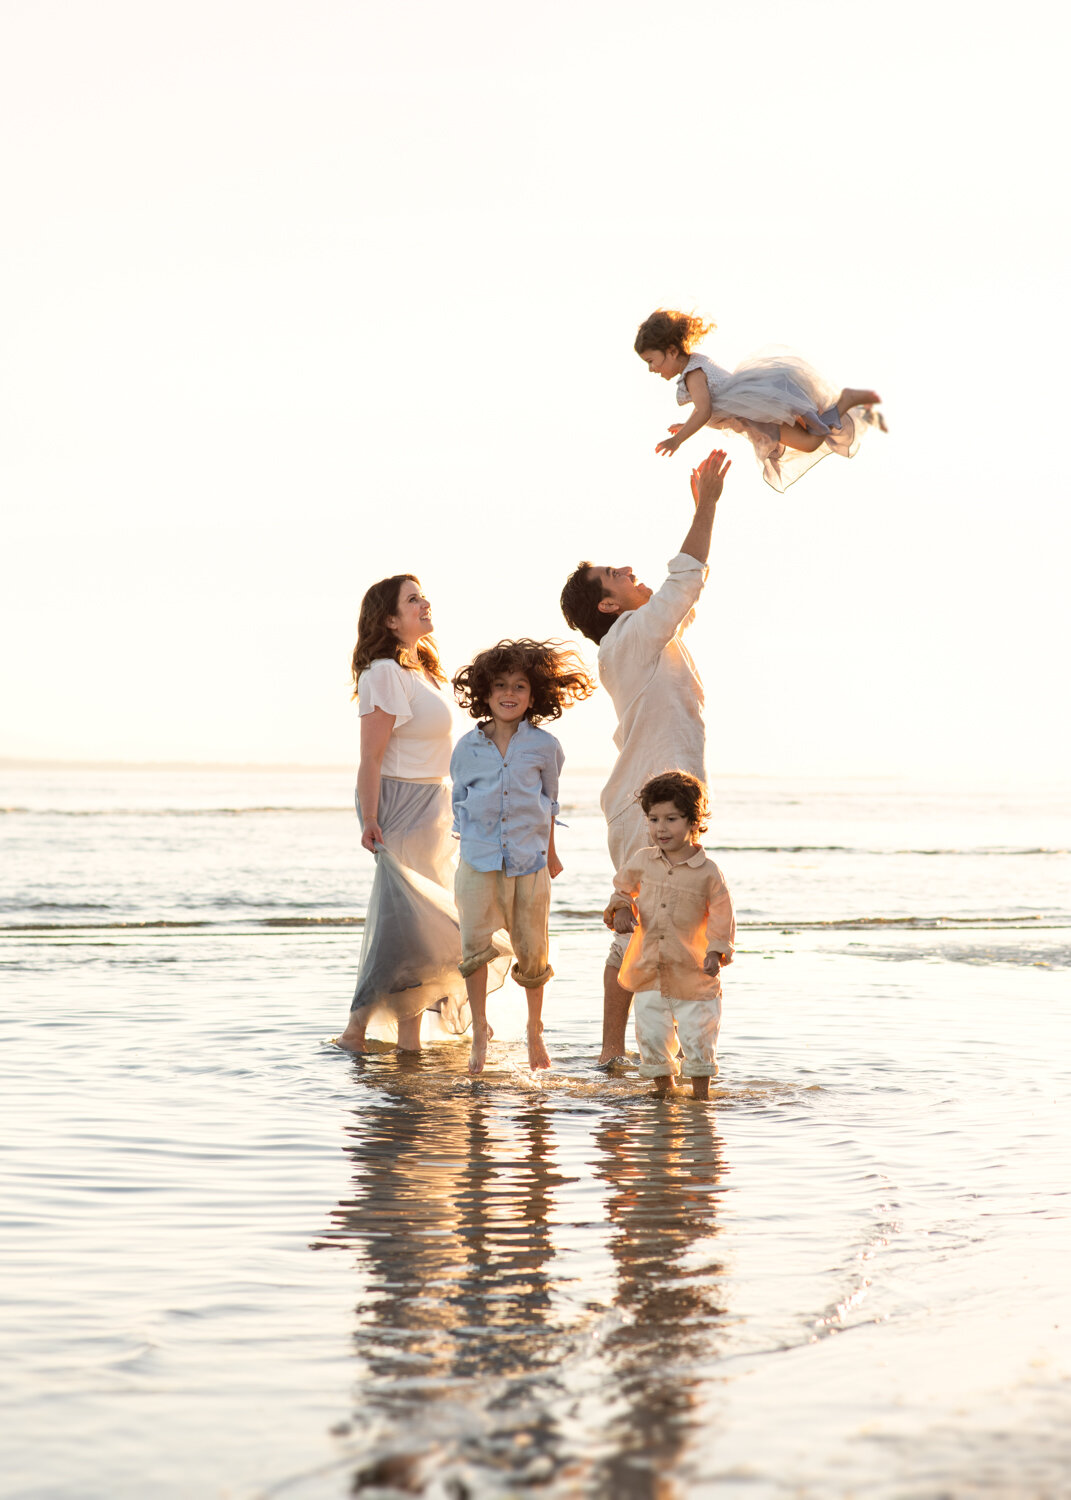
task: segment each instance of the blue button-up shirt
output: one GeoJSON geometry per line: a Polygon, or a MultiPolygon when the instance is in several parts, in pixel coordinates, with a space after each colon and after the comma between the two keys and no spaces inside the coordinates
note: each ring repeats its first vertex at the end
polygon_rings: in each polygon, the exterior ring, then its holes
{"type": "Polygon", "coordinates": [[[454,814],[454,832],[460,836],[462,858],[476,871],[503,870],[510,877],[531,874],[546,866],[552,821],[558,810],[559,774],[565,758],[560,744],[554,736],[523,719],[510,740],[504,757],[479,726],[464,735],[454,748],[450,768],[454,814]]]}

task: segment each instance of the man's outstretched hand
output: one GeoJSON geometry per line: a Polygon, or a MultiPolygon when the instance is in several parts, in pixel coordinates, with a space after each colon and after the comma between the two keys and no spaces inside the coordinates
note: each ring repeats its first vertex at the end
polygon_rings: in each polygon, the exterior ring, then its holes
{"type": "Polygon", "coordinates": [[[721,495],[726,474],[731,466],[731,462],[723,450],[714,450],[691,473],[691,490],[696,505],[703,501],[716,504],[721,495]]]}

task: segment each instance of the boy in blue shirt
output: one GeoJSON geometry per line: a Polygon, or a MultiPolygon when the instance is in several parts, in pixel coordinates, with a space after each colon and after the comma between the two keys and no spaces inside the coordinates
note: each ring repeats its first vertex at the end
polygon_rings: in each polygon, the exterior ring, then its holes
{"type": "Polygon", "coordinates": [[[529,1064],[532,1069],[548,1068],[551,1063],[541,1036],[543,991],[553,972],[548,961],[550,882],[562,869],[554,848],[554,820],[558,810],[558,780],[564,758],[559,740],[536,724],[559,718],[566,706],[589,696],[595,684],[574,652],[553,643],[519,638],[483,651],[452,679],[458,703],[480,722],[456,743],[451,761],[455,834],[460,837],[460,859],[454,885],[462,943],[462,973],[473,1018],[473,1039],[468,1072],[478,1075],[484,1068],[489,1031],[486,1016],[487,964],[496,954],[492,934],[503,928],[509,933],[516,957],[512,977],[527,991],[529,1064]]]}

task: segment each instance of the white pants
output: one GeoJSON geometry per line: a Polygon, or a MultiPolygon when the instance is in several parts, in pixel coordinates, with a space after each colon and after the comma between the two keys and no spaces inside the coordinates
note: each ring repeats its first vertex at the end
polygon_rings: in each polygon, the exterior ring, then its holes
{"type": "Polygon", "coordinates": [[[635,994],[634,1005],[635,1038],[641,1054],[640,1075],[652,1078],[678,1075],[682,1070],[677,1054],[678,1043],[684,1055],[683,1075],[690,1078],[715,1076],[718,1070],[716,1055],[722,1008],[720,998],[682,1001],[663,996],[659,991],[642,991],[635,994]]]}
{"type": "MultiPolygon", "coordinates": [[[[651,837],[646,815],[637,799],[608,824],[607,834],[611,860],[615,874],[624,867],[635,852],[651,844],[651,837]]],[[[620,934],[614,932],[605,966],[616,969],[620,968],[630,939],[631,933],[620,934]]]]}

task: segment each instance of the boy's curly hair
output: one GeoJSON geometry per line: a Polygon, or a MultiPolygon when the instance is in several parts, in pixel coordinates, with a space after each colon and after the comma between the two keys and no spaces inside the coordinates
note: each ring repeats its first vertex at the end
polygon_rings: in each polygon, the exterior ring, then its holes
{"type": "Polygon", "coordinates": [[[639,801],[646,815],[654,804],[662,802],[671,802],[688,821],[697,835],[701,835],[707,831],[710,808],[707,789],[702,781],[690,774],[677,769],[650,778],[640,790],[639,801]]]}
{"type": "Polygon", "coordinates": [[[651,314],[639,327],[634,344],[634,351],[640,355],[646,350],[666,351],[671,347],[675,347],[683,354],[691,354],[694,345],[707,333],[715,329],[717,325],[713,322],[704,322],[698,315],[660,308],[651,314]]]}
{"type": "Polygon", "coordinates": [[[516,640],[501,640],[495,646],[481,652],[452,678],[452,683],[458,704],[475,719],[489,719],[491,715],[488,699],[495,678],[506,673],[524,673],[531,685],[531,701],[525,716],[532,724],[560,718],[565,708],[590,696],[597,686],[577,653],[562,643],[521,638],[516,640]]]}

